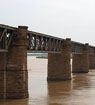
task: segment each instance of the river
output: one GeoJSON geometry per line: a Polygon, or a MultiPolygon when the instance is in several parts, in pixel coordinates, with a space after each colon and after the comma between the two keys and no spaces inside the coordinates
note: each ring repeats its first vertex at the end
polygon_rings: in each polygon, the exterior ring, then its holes
{"type": "Polygon", "coordinates": [[[29,99],[18,99],[0,100],[0,105],[95,105],[95,70],[90,70],[90,72],[86,74],[72,74],[72,80],[67,81],[47,82],[47,59],[37,59],[34,57],[28,57],[28,62],[29,80],[29,99]]]}

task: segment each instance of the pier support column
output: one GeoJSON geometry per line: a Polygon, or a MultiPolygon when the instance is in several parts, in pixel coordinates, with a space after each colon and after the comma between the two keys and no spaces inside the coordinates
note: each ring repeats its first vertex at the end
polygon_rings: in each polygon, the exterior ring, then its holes
{"type": "Polygon", "coordinates": [[[48,56],[48,78],[46,79],[51,80],[70,80],[71,78],[71,72],[70,59],[71,47],[71,43],[70,39],[66,39],[64,45],[62,49],[62,52],[60,53],[49,53],[48,56]]]}
{"type": "Polygon", "coordinates": [[[85,44],[83,51],[83,54],[73,54],[73,56],[72,59],[73,57],[72,64],[72,73],[88,73],[89,71],[89,48],[88,44],[85,44]]]}
{"type": "Polygon", "coordinates": [[[89,69],[95,69],[95,54],[90,54],[89,57],[89,69]]]}
{"type": "Polygon", "coordinates": [[[2,52],[1,54],[0,52],[0,61],[1,59],[0,66],[0,99],[3,99],[5,96],[5,77],[6,63],[6,53],[2,52]]]}
{"type": "Polygon", "coordinates": [[[27,27],[25,26],[19,26],[18,29],[18,36],[15,38],[14,38],[10,47],[7,54],[7,63],[6,78],[6,98],[19,98],[19,99],[23,98],[27,98],[28,96],[28,78],[27,63],[27,43],[28,45],[27,41],[28,43],[27,38],[27,27]]]}

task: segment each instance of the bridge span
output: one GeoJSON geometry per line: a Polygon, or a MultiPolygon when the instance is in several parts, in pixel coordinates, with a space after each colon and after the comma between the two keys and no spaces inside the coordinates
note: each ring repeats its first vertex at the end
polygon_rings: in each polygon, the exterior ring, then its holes
{"type": "Polygon", "coordinates": [[[71,67],[70,63],[71,55],[72,53],[72,60],[73,58],[72,67],[72,73],[88,73],[89,71],[89,69],[95,69],[95,47],[90,45],[87,43],[85,43],[85,44],[73,41],[72,42],[70,38],[64,39],[60,38],[44,34],[36,32],[30,31],[29,31],[27,26],[18,26],[18,28],[5,25],[0,25],[0,57],[1,61],[0,66],[0,98],[19,98],[19,99],[23,98],[27,98],[29,97],[28,90],[28,79],[27,60],[27,52],[34,53],[48,53],[48,75],[47,80],[52,81],[60,80],[58,81],[67,80],[71,80],[71,67]]]}

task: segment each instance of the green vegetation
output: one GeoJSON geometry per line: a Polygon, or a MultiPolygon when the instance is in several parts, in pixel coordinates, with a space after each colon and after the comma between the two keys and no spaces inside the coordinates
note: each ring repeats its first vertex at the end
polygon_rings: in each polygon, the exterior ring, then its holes
{"type": "Polygon", "coordinates": [[[48,59],[48,57],[44,56],[38,56],[40,57],[35,57],[37,58],[44,59],[48,59]]]}

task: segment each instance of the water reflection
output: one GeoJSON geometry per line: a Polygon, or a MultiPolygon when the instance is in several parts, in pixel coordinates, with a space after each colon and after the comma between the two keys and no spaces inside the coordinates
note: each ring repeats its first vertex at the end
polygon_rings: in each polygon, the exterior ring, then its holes
{"type": "Polygon", "coordinates": [[[11,99],[13,100],[10,99],[8,100],[0,100],[0,105],[29,105],[28,102],[29,99],[11,99]]]}
{"type": "Polygon", "coordinates": [[[72,77],[73,75],[72,80],[72,89],[78,90],[79,89],[90,88],[92,84],[91,80],[91,76],[89,75],[92,73],[89,73],[85,74],[73,74],[72,77]]]}
{"type": "Polygon", "coordinates": [[[59,82],[49,82],[48,85],[48,105],[94,105],[95,103],[94,99],[95,93],[94,94],[95,90],[95,83],[94,85],[95,79],[95,71],[91,71],[87,74],[74,74],[72,75],[72,79],[71,81],[59,82]]]}
{"type": "MultiPolygon", "coordinates": [[[[71,81],[65,81],[61,82],[63,81],[59,82],[58,81],[56,82],[48,82],[48,105],[54,105],[52,104],[56,105],[60,105],[65,102],[63,101],[66,100],[67,96],[69,97],[71,94],[71,81]]],[[[65,104],[64,103],[64,105],[65,105],[65,104]]]]}

